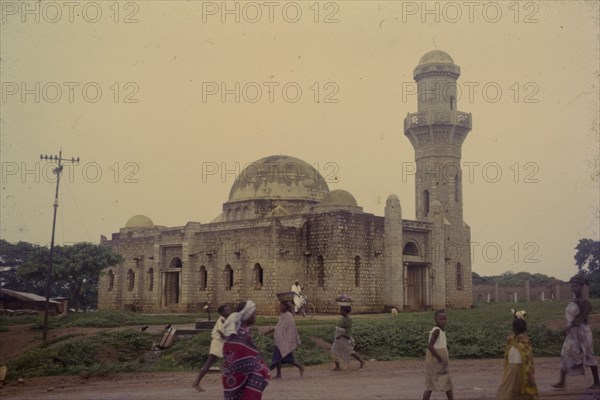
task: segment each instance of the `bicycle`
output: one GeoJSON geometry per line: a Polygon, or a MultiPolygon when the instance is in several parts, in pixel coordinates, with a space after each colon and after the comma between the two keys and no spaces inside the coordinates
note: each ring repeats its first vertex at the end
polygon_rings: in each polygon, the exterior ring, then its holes
{"type": "Polygon", "coordinates": [[[299,309],[298,308],[298,313],[302,313],[303,317],[311,319],[314,318],[316,314],[316,308],[314,304],[310,303],[307,297],[303,295],[299,295],[301,299],[301,303],[299,309]]]}

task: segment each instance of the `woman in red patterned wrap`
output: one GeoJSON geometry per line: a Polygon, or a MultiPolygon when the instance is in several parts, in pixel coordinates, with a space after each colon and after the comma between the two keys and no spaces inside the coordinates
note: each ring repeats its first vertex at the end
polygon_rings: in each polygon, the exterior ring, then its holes
{"type": "Polygon", "coordinates": [[[269,371],[251,337],[251,326],[255,323],[256,315],[256,306],[250,299],[246,303],[240,303],[236,308],[236,312],[232,313],[224,323],[224,333],[226,337],[223,349],[223,355],[224,359],[222,379],[224,390],[224,400],[261,400],[263,392],[268,383],[269,371]]]}

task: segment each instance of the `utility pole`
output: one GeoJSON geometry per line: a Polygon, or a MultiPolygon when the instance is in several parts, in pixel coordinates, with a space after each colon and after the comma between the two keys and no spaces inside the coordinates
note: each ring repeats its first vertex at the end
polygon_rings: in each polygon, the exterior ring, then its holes
{"type": "Polygon", "coordinates": [[[73,158],[70,159],[62,158],[62,150],[60,150],[58,156],[40,155],[40,160],[58,162],[58,166],[53,171],[57,176],[55,197],[53,206],[54,208],[50,250],[49,259],[48,273],[46,285],[46,295],[44,315],[43,337],[43,341],[47,340],[48,320],[49,304],[52,279],[53,257],[54,243],[56,219],[58,204],[58,200],[60,176],[63,168],[63,162],[76,164],[79,163],[79,156],[77,159],[73,158]]]}

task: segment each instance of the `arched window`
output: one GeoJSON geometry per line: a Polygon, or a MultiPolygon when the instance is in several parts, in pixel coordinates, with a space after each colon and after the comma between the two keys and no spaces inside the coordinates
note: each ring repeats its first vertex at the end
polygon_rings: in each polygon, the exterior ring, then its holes
{"type": "Polygon", "coordinates": [[[423,193],[423,199],[424,215],[427,216],[428,216],[429,212],[429,192],[428,190],[424,190],[423,193]]]}
{"type": "Polygon", "coordinates": [[[318,277],[318,287],[324,287],[325,274],[324,271],[324,261],[323,256],[319,255],[317,260],[318,262],[318,269],[317,273],[318,277]]]}
{"type": "Polygon", "coordinates": [[[153,291],[154,277],[154,272],[153,268],[149,268],[148,273],[148,291],[153,291]]]}
{"type": "Polygon", "coordinates": [[[457,263],[456,268],[456,284],[457,290],[463,290],[464,286],[463,285],[463,272],[461,263],[457,263]]]}
{"type": "Polygon", "coordinates": [[[230,265],[228,263],[225,268],[225,289],[228,290],[232,290],[232,289],[234,285],[234,276],[233,271],[230,265]]]}
{"type": "Polygon", "coordinates": [[[182,268],[182,262],[180,258],[179,257],[175,257],[171,260],[169,268],[182,268]]]}
{"type": "Polygon", "coordinates": [[[108,291],[109,291],[113,290],[114,286],[114,274],[112,270],[109,270],[108,273],[108,291]]]}
{"type": "Polygon", "coordinates": [[[255,287],[255,289],[261,289],[263,286],[263,270],[260,264],[256,263],[254,267],[255,287]]]}
{"type": "Polygon", "coordinates": [[[128,281],[128,290],[131,291],[134,289],[135,283],[135,274],[132,269],[129,269],[128,274],[127,283],[128,281]]]}
{"type": "Polygon", "coordinates": [[[354,261],[355,277],[355,287],[359,287],[360,283],[360,274],[361,260],[359,256],[356,256],[354,261]]]}
{"type": "Polygon", "coordinates": [[[417,246],[414,242],[408,241],[404,246],[403,251],[403,255],[418,256],[419,256],[419,251],[417,246]]]}
{"type": "Polygon", "coordinates": [[[205,265],[201,266],[199,271],[200,279],[200,290],[205,291],[207,288],[207,271],[205,265]]]}

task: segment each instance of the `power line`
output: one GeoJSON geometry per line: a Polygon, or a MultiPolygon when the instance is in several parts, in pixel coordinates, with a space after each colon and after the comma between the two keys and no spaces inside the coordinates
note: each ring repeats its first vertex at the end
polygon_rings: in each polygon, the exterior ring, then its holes
{"type": "Polygon", "coordinates": [[[53,206],[54,208],[50,251],[49,258],[48,273],[46,285],[46,296],[44,316],[43,341],[46,341],[47,337],[49,303],[52,279],[53,256],[56,220],[56,217],[58,205],[58,201],[60,177],[63,167],[63,163],[79,163],[79,156],[77,159],[73,158],[69,159],[62,157],[62,150],[60,150],[58,156],[40,155],[40,160],[43,160],[53,162],[57,162],[58,166],[53,171],[57,176],[55,196],[53,206]]]}

